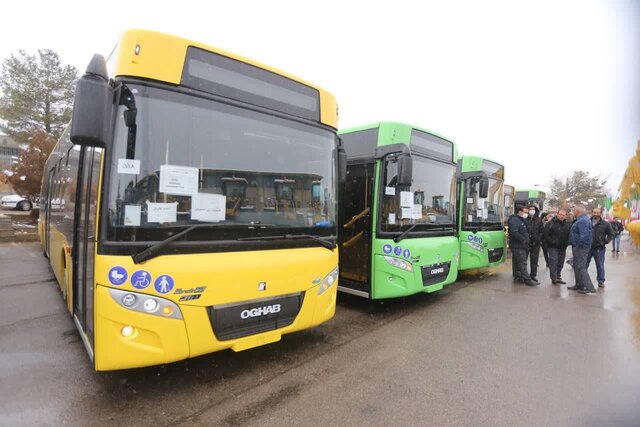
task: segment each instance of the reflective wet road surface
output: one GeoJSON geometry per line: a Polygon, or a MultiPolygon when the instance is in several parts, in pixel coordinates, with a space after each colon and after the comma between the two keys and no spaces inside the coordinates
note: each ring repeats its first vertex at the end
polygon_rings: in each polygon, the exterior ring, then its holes
{"type": "MultiPolygon", "coordinates": [[[[66,312],[38,243],[0,246],[0,425],[478,425],[492,426],[537,425],[640,425],[640,252],[624,242],[622,255],[606,254],[607,287],[595,296],[585,296],[551,284],[542,259],[538,277],[543,283],[536,288],[512,284],[509,263],[496,270],[461,277],[456,284],[439,293],[376,303],[340,294],[336,317],[324,326],[283,337],[281,342],[239,353],[223,352],[160,367],[105,373],[94,373],[73,323],[66,312]]],[[[567,266],[562,275],[571,286],[573,270],[567,266]]]]}

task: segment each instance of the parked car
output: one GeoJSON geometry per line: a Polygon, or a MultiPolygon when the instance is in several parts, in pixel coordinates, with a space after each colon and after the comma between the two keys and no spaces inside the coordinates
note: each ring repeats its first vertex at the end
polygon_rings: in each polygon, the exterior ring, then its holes
{"type": "Polygon", "coordinates": [[[0,207],[6,209],[13,209],[25,211],[30,211],[33,207],[33,203],[29,200],[17,194],[13,194],[0,198],[0,207]]]}

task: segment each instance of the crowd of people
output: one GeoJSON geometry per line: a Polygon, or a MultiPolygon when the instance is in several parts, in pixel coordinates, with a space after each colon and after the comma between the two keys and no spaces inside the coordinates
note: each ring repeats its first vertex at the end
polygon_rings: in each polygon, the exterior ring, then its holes
{"type": "Polygon", "coordinates": [[[512,270],[514,283],[523,283],[529,286],[536,286],[540,284],[537,278],[539,256],[542,251],[553,285],[566,284],[562,277],[562,272],[567,256],[567,248],[571,246],[572,257],[567,262],[574,270],[575,284],[566,288],[587,295],[597,295],[596,289],[588,272],[588,268],[593,258],[597,272],[596,279],[599,288],[605,288],[605,259],[606,245],[612,242],[614,253],[620,253],[620,240],[624,227],[619,217],[610,222],[603,219],[600,208],[594,208],[589,216],[584,205],[578,204],[571,209],[560,209],[555,215],[540,213],[536,205],[517,206],[515,212],[508,220],[509,234],[509,243],[512,254],[512,270]]]}

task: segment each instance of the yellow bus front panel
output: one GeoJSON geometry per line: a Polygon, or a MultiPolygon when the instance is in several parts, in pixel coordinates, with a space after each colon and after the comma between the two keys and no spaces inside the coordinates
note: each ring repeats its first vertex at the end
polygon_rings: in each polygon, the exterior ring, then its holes
{"type": "Polygon", "coordinates": [[[129,256],[101,256],[96,258],[96,318],[95,365],[97,370],[109,370],[152,365],[171,362],[228,348],[239,351],[278,341],[282,335],[317,325],[333,317],[336,303],[338,252],[319,247],[260,251],[197,254],[163,255],[136,266],[129,256]],[[145,312],[147,298],[156,301],[151,303],[152,312],[145,312]],[[134,299],[136,310],[126,307],[134,299]],[[110,276],[114,271],[122,273],[115,275],[122,283],[110,276]]]}

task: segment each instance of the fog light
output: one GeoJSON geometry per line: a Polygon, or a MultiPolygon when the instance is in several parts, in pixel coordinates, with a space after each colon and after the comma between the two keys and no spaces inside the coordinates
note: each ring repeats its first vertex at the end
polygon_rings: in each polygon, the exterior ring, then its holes
{"type": "Polygon", "coordinates": [[[162,314],[165,316],[171,316],[173,313],[173,308],[170,306],[164,306],[162,310],[162,314]]]}
{"type": "Polygon", "coordinates": [[[122,298],[122,304],[127,307],[129,307],[133,306],[136,302],[137,297],[133,294],[130,293],[125,295],[122,298]]]}
{"type": "Polygon", "coordinates": [[[143,306],[146,312],[153,312],[157,310],[158,306],[158,302],[154,299],[146,299],[144,302],[143,306]]]}
{"type": "Polygon", "coordinates": [[[121,329],[121,335],[126,338],[131,337],[134,333],[135,332],[135,328],[129,325],[125,326],[121,329]]]}

